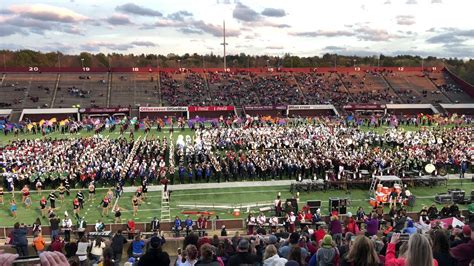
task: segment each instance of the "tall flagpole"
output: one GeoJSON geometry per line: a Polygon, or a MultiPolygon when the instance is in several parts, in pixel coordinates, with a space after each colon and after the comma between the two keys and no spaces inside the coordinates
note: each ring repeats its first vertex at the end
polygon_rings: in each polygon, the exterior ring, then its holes
{"type": "Polygon", "coordinates": [[[223,57],[224,61],[224,71],[225,73],[227,68],[226,63],[226,46],[229,44],[227,43],[226,42],[225,22],[225,19],[223,22],[223,43],[220,44],[223,45],[224,59],[223,57]]]}

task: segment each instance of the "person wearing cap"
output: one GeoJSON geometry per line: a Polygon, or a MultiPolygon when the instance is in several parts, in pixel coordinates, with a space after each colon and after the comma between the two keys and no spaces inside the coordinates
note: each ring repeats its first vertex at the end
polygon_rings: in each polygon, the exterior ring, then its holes
{"type": "MultiPolygon", "coordinates": [[[[470,241],[471,235],[471,229],[469,225],[464,225],[462,229],[462,232],[458,233],[456,239],[451,242],[450,247],[453,248],[461,244],[467,243],[470,241]]],[[[456,236],[455,230],[452,234],[452,235],[456,236]]]]}
{"type": "Polygon", "coordinates": [[[168,252],[162,251],[162,240],[161,238],[157,236],[153,236],[149,241],[150,247],[145,254],[140,257],[138,264],[138,266],[159,265],[170,265],[170,260],[168,252]]]}
{"type": "Polygon", "coordinates": [[[331,235],[325,235],[321,243],[321,247],[318,250],[315,255],[313,255],[320,266],[333,265],[337,265],[339,258],[339,252],[337,248],[335,248],[335,245],[332,239],[331,235]]]}
{"type": "Polygon", "coordinates": [[[471,230],[470,240],[466,243],[461,244],[456,246],[456,247],[450,249],[450,252],[453,257],[458,261],[458,266],[466,266],[470,265],[470,263],[474,258],[474,232],[472,232],[472,228],[470,228],[471,230]]]}
{"type": "Polygon", "coordinates": [[[229,266],[236,266],[244,264],[247,264],[252,265],[258,263],[259,261],[257,256],[249,251],[250,247],[250,245],[249,241],[245,239],[241,239],[238,244],[237,250],[237,254],[234,255],[229,258],[229,266]]]}
{"type": "MultiPolygon", "coordinates": [[[[300,236],[299,233],[295,232],[294,232],[290,234],[289,238],[285,244],[278,249],[279,253],[282,257],[287,258],[290,253],[291,249],[294,247],[299,247],[300,236]]],[[[308,256],[308,251],[304,248],[302,246],[301,251],[303,258],[307,258],[305,257],[308,256]]]]}

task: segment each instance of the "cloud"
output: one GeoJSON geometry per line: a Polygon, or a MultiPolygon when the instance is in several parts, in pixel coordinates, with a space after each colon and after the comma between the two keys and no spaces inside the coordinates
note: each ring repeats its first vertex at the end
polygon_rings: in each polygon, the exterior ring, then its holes
{"type": "Polygon", "coordinates": [[[397,24],[400,25],[412,25],[416,23],[415,21],[415,17],[410,15],[400,15],[396,17],[397,24]]]}
{"type": "Polygon", "coordinates": [[[154,43],[150,41],[135,41],[131,43],[131,44],[135,46],[150,47],[154,47],[158,46],[154,43]]]}
{"type": "Polygon", "coordinates": [[[384,5],[389,5],[392,3],[390,2],[392,1],[388,0],[384,2],[384,5]]]}
{"type": "Polygon", "coordinates": [[[345,47],[333,46],[327,46],[322,50],[327,50],[338,51],[342,51],[347,49],[345,47]]]}
{"type": "Polygon", "coordinates": [[[120,12],[132,14],[142,16],[161,17],[162,13],[158,11],[145,7],[140,6],[133,3],[127,3],[116,7],[115,10],[120,12]]]}
{"type": "Polygon", "coordinates": [[[200,30],[187,27],[183,27],[185,28],[180,28],[177,30],[185,34],[203,34],[203,31],[200,30]]]}
{"type": "Polygon", "coordinates": [[[265,49],[276,50],[281,50],[285,48],[283,46],[269,45],[271,46],[266,46],[265,49]]]}
{"type": "Polygon", "coordinates": [[[316,31],[298,32],[294,32],[288,33],[293,36],[306,37],[334,37],[349,36],[353,36],[356,34],[354,33],[349,31],[341,30],[331,31],[320,30],[316,31]]]}
{"type": "Polygon", "coordinates": [[[9,14],[14,14],[22,17],[23,18],[29,18],[41,21],[49,21],[67,23],[75,23],[84,21],[90,19],[83,15],[77,13],[69,9],[65,8],[48,5],[42,4],[34,4],[32,5],[14,5],[8,8],[9,14]]]}
{"type": "Polygon", "coordinates": [[[193,15],[193,14],[187,11],[182,10],[168,15],[167,17],[170,19],[180,21],[184,21],[185,17],[192,17],[193,15]]]}
{"type": "Polygon", "coordinates": [[[28,35],[29,34],[22,29],[14,26],[8,25],[0,25],[0,37],[4,37],[16,34],[28,35]]]}
{"type": "MultiPolygon", "coordinates": [[[[75,25],[67,23],[63,23],[47,21],[42,21],[29,18],[27,17],[15,16],[6,19],[1,22],[4,27],[16,28],[15,29],[19,33],[25,35],[29,32],[41,35],[44,35],[46,31],[52,31],[63,32],[76,35],[82,35],[80,28],[75,25]]],[[[4,31],[5,35],[7,32],[5,29],[4,31]]]]}
{"type": "Polygon", "coordinates": [[[414,4],[418,4],[417,0],[407,0],[406,3],[406,4],[410,4],[410,5],[414,4]]]}
{"type": "MultiPolygon", "coordinates": [[[[223,35],[223,30],[222,26],[208,23],[203,22],[205,21],[199,20],[201,21],[195,21],[193,25],[194,28],[201,30],[206,33],[210,34],[214,36],[219,37],[223,35]]],[[[231,29],[227,29],[226,27],[226,36],[229,37],[233,37],[241,35],[239,30],[231,29]]]]}
{"type": "Polygon", "coordinates": [[[99,51],[101,47],[102,48],[106,48],[110,50],[112,50],[125,51],[134,47],[136,46],[132,44],[120,44],[108,42],[92,41],[81,45],[80,47],[82,50],[89,51],[99,51]]]}
{"type": "Polygon", "coordinates": [[[366,27],[362,27],[364,28],[360,28],[356,31],[357,33],[357,37],[362,40],[369,41],[374,41],[378,42],[383,41],[388,41],[393,38],[399,38],[399,36],[396,36],[389,33],[385,30],[381,29],[374,29],[366,27]]]}
{"type": "Polygon", "coordinates": [[[285,10],[281,9],[271,8],[266,8],[260,13],[264,16],[271,17],[282,17],[286,16],[286,14],[285,10]]]}
{"type": "Polygon", "coordinates": [[[259,13],[258,13],[249,7],[239,2],[236,6],[233,11],[233,17],[238,20],[248,22],[257,21],[261,19],[263,19],[262,18],[259,13]]]}
{"type": "Polygon", "coordinates": [[[427,43],[438,44],[459,43],[461,43],[470,40],[474,37],[474,30],[473,30],[450,29],[445,32],[434,36],[426,40],[427,43]]]}
{"type": "Polygon", "coordinates": [[[105,19],[105,21],[112,25],[116,26],[119,25],[128,25],[133,24],[128,17],[128,16],[121,14],[113,14],[113,15],[105,19]]]}
{"type": "Polygon", "coordinates": [[[442,0],[432,0],[431,3],[434,4],[442,4],[443,3],[442,0]]]}

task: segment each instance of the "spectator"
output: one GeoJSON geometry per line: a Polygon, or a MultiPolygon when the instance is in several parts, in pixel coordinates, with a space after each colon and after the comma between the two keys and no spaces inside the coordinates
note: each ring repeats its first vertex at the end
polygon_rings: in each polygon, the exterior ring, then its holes
{"type": "Polygon", "coordinates": [[[432,232],[431,236],[433,244],[433,257],[438,261],[439,265],[448,266],[455,266],[457,265],[457,261],[450,255],[449,250],[449,241],[448,236],[445,230],[440,229],[432,232]]]}
{"type": "Polygon", "coordinates": [[[13,245],[14,245],[16,250],[20,257],[21,256],[28,256],[28,244],[27,235],[28,231],[27,226],[23,224],[22,223],[20,227],[20,223],[17,222],[14,224],[14,228],[12,232],[13,245]]]}
{"type": "Polygon", "coordinates": [[[349,251],[345,258],[348,263],[347,265],[368,266],[375,266],[379,265],[379,258],[377,254],[374,246],[374,242],[365,236],[360,235],[355,238],[353,243],[350,247],[349,251]]]}
{"type": "Polygon", "coordinates": [[[276,247],[272,244],[271,244],[266,247],[263,258],[263,265],[266,266],[284,266],[287,261],[287,259],[285,258],[279,258],[281,257],[277,254],[277,250],[276,247]]]}
{"type": "Polygon", "coordinates": [[[39,254],[44,251],[46,245],[43,237],[41,231],[37,231],[34,236],[35,236],[33,240],[33,246],[37,253],[39,254]]]}
{"type": "MultiPolygon", "coordinates": [[[[229,266],[235,266],[243,264],[254,264],[258,262],[258,257],[254,254],[252,254],[249,250],[250,246],[249,241],[245,239],[241,239],[239,243],[238,242],[237,254],[234,255],[229,258],[229,266]]],[[[201,251],[202,253],[202,248],[201,251]]]]}
{"type": "Polygon", "coordinates": [[[379,227],[379,220],[377,219],[377,215],[376,213],[372,213],[371,217],[367,220],[365,221],[366,225],[366,235],[368,236],[372,236],[377,234],[379,227]]]}
{"type": "Polygon", "coordinates": [[[226,237],[227,235],[227,231],[225,225],[222,225],[221,234],[219,235],[226,237]]]}
{"type": "Polygon", "coordinates": [[[106,247],[103,252],[102,261],[97,265],[100,266],[110,266],[117,265],[119,264],[115,264],[114,259],[114,253],[111,247],[106,247]]]}
{"type": "Polygon", "coordinates": [[[396,244],[399,242],[400,234],[398,233],[394,233],[391,238],[391,241],[388,245],[386,253],[386,260],[385,265],[388,266],[396,265],[419,266],[437,266],[438,262],[433,258],[432,251],[428,238],[426,236],[416,233],[410,236],[406,252],[403,251],[404,257],[396,258],[395,253],[396,244]]]}
{"type": "Polygon", "coordinates": [[[88,254],[87,249],[90,247],[91,243],[87,240],[86,236],[82,236],[78,243],[78,245],[76,255],[78,256],[80,263],[81,266],[89,265],[88,264],[88,254]]]}
{"type": "Polygon", "coordinates": [[[417,230],[414,226],[413,220],[409,220],[407,223],[407,227],[403,230],[403,233],[407,233],[407,234],[411,235],[417,232],[417,230]]]}
{"type": "Polygon", "coordinates": [[[322,241],[321,246],[318,250],[316,254],[314,255],[316,260],[317,261],[319,266],[333,265],[337,265],[339,261],[339,253],[337,248],[336,248],[331,236],[329,235],[325,235],[322,241]]]}
{"type": "Polygon", "coordinates": [[[53,241],[50,245],[50,251],[57,251],[62,253],[63,251],[64,246],[64,242],[58,234],[54,239],[53,241]]]}
{"type": "Polygon", "coordinates": [[[338,216],[334,215],[332,217],[331,215],[331,220],[329,224],[329,229],[331,233],[332,238],[334,239],[337,245],[339,245],[342,239],[342,226],[340,221],[339,220],[338,216]]]}
{"type": "MultiPolygon", "coordinates": [[[[288,243],[287,243],[283,246],[281,246],[279,250],[279,255],[280,253],[281,257],[288,258],[289,255],[292,247],[298,247],[299,245],[300,236],[299,233],[295,232],[289,236],[288,243]]],[[[306,258],[308,255],[308,251],[304,248],[303,247],[301,251],[302,253],[304,258],[306,258]]]]}
{"type": "MultiPolygon", "coordinates": [[[[467,243],[470,241],[471,237],[471,229],[469,225],[464,225],[461,232],[458,235],[451,243],[451,248],[455,247],[460,244],[467,243]]],[[[455,233],[451,234],[454,235],[454,234],[455,233]]]]}
{"type": "Polygon", "coordinates": [[[185,256],[183,256],[184,263],[183,261],[177,261],[176,266],[192,266],[196,264],[197,262],[198,251],[195,245],[188,245],[185,250],[184,252],[185,256]]]}
{"type": "Polygon", "coordinates": [[[145,243],[144,240],[142,240],[140,235],[137,235],[132,243],[131,242],[132,248],[132,253],[133,257],[137,258],[142,256],[144,252],[145,243]]]}
{"type": "Polygon", "coordinates": [[[105,244],[102,239],[103,238],[97,237],[92,243],[92,245],[91,252],[90,252],[93,263],[97,263],[100,261],[103,254],[103,251],[106,245],[105,244]]]}
{"type": "Polygon", "coordinates": [[[113,259],[116,265],[118,266],[121,260],[122,255],[123,251],[124,244],[128,243],[127,242],[126,238],[122,235],[122,230],[118,230],[116,234],[114,236],[111,241],[111,246],[113,254],[113,259]]]}
{"type": "Polygon", "coordinates": [[[472,231],[471,234],[471,238],[469,242],[467,243],[461,244],[455,247],[450,250],[451,254],[458,262],[458,266],[466,266],[470,265],[470,263],[474,258],[474,251],[473,253],[474,247],[474,234],[472,231]]]}
{"type": "Polygon", "coordinates": [[[51,237],[52,241],[54,241],[56,235],[57,236],[59,233],[59,228],[60,222],[61,222],[59,218],[58,219],[54,213],[53,212],[51,219],[50,217],[50,221],[51,237]]]}
{"type": "Polygon", "coordinates": [[[153,236],[150,240],[150,247],[144,255],[140,257],[140,259],[137,266],[158,265],[170,265],[170,260],[169,256],[167,252],[162,251],[162,240],[161,238],[157,236],[153,236]]]}
{"type": "Polygon", "coordinates": [[[304,265],[305,263],[305,261],[303,257],[302,256],[301,248],[299,247],[292,247],[290,253],[288,257],[288,261],[294,261],[298,263],[300,265],[304,265]]]}

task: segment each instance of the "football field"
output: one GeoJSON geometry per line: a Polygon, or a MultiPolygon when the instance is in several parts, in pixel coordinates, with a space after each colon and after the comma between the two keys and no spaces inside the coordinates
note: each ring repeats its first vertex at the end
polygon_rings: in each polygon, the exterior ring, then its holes
{"type": "MultiPolygon", "coordinates": [[[[293,194],[289,193],[289,186],[259,186],[242,188],[232,187],[232,183],[224,183],[228,188],[208,189],[174,190],[171,194],[170,212],[172,217],[177,215],[181,217],[185,216],[180,212],[187,211],[204,211],[213,212],[212,218],[218,215],[220,219],[245,218],[248,210],[253,213],[258,213],[259,208],[271,204],[280,191],[282,199],[291,198],[293,194]],[[239,217],[233,217],[233,208],[238,208],[241,213],[239,217]]],[[[122,197],[118,200],[118,204],[122,210],[122,223],[131,218],[138,222],[148,222],[155,216],[160,218],[161,212],[161,191],[149,191],[146,200],[140,205],[137,217],[133,217],[131,200],[134,192],[122,193],[122,197]]],[[[349,198],[351,205],[347,210],[354,214],[359,206],[369,209],[368,196],[367,190],[353,189],[347,194],[341,190],[332,190],[312,192],[301,192],[299,206],[303,206],[307,200],[322,200],[322,214],[328,214],[328,199],[332,197],[349,198]]],[[[11,217],[9,210],[9,201],[11,195],[5,194],[5,204],[0,206],[0,226],[12,226],[16,221],[32,224],[36,218],[41,216],[39,208],[39,196],[38,192],[32,192],[33,205],[28,210],[21,202],[21,195],[16,192],[15,197],[18,207],[17,218],[11,217]]],[[[462,188],[468,196],[474,188],[474,184],[469,180],[463,180],[462,185],[459,179],[449,180],[448,186],[424,187],[411,188],[410,191],[417,197],[415,208],[408,207],[409,212],[418,212],[423,205],[432,205],[435,194],[445,192],[450,188],[462,188]]],[[[102,217],[101,213],[102,209],[99,205],[102,198],[106,193],[108,189],[97,189],[96,199],[85,202],[81,215],[85,217],[88,224],[94,224],[98,219],[102,219],[105,223],[114,223],[114,216],[112,212],[108,216],[102,217]]],[[[72,216],[72,200],[78,190],[73,190],[70,196],[65,198],[62,204],[58,198],[56,203],[57,207],[56,213],[62,218],[65,210],[72,216]]],[[[48,224],[47,219],[42,219],[42,224],[48,224]]],[[[466,205],[460,205],[460,209],[467,209],[466,205]]],[[[272,215],[274,211],[270,211],[267,216],[272,215]]],[[[192,215],[193,220],[198,216],[192,215]]],[[[439,210],[442,205],[438,205],[439,210]]]]}

